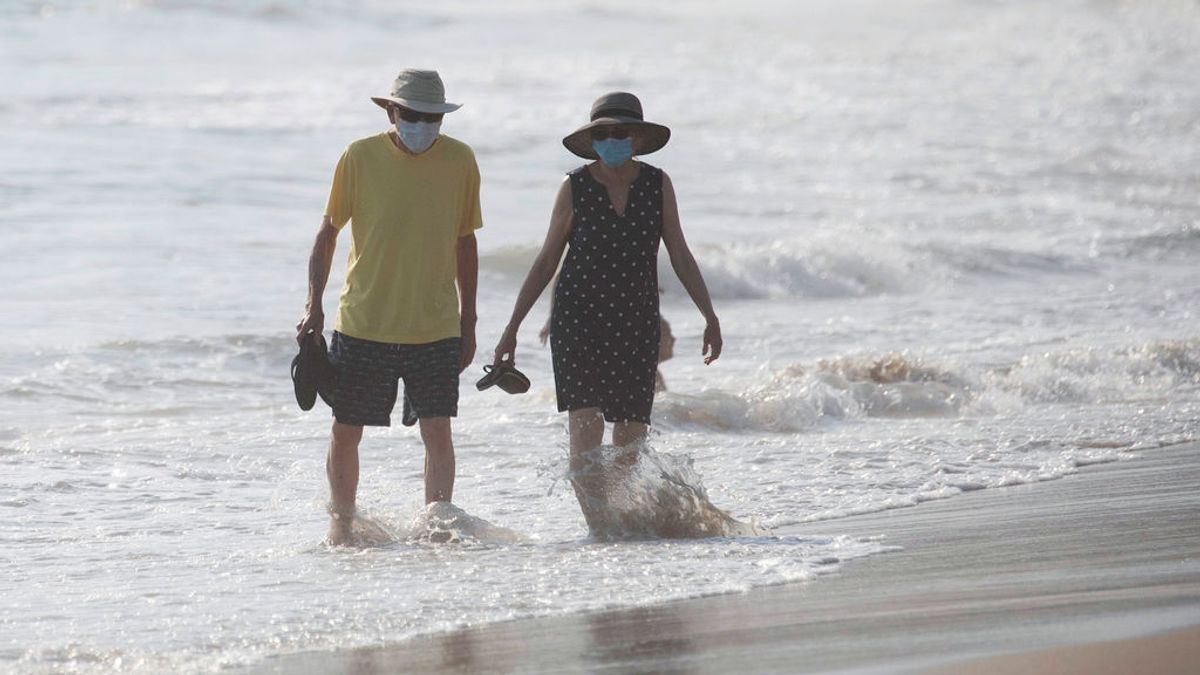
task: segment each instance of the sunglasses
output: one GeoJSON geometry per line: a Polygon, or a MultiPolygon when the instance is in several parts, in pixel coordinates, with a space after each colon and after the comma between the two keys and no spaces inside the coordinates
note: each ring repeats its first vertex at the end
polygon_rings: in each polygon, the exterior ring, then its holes
{"type": "Polygon", "coordinates": [[[393,105],[392,110],[397,116],[404,121],[412,123],[422,122],[433,123],[439,122],[444,118],[444,113],[424,113],[393,105]]]}
{"type": "Polygon", "coordinates": [[[602,127],[590,130],[590,136],[592,140],[600,141],[608,139],[610,137],[618,140],[628,138],[631,134],[631,129],[623,127],[602,127]]]}

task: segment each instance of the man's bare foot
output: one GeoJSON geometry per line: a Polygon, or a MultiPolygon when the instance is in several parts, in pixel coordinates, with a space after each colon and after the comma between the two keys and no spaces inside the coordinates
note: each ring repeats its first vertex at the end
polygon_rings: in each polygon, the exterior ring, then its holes
{"type": "Polygon", "coordinates": [[[352,527],[352,516],[346,516],[336,513],[332,513],[330,520],[330,525],[326,540],[327,544],[333,546],[346,546],[353,544],[352,527]]]}

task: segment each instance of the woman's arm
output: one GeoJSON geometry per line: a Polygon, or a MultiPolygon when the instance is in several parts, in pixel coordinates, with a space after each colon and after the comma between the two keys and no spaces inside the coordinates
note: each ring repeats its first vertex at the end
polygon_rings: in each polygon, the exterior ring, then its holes
{"type": "Polygon", "coordinates": [[[706,319],[702,351],[702,355],[706,355],[704,363],[709,364],[719,358],[723,344],[718,317],[713,309],[708,290],[695,259],[688,246],[683,234],[675,193],[669,177],[664,171],[663,176],[663,206],[662,237],[668,252],[673,269],[691,298],[706,319]]]}
{"type": "Polygon", "coordinates": [[[520,325],[557,270],[569,237],[573,218],[570,179],[566,178],[560,186],[552,212],[549,228],[544,243],[529,272],[520,290],[509,322],[495,350],[495,361],[499,362],[504,356],[515,356],[516,340],[520,325]]]}
{"type": "MultiPolygon", "coordinates": [[[[547,317],[543,326],[539,331],[538,338],[543,347],[545,346],[548,340],[550,334],[553,315],[553,310],[554,302],[552,293],[547,317]]],[[[556,284],[557,275],[551,282],[551,284],[556,284]]]]}

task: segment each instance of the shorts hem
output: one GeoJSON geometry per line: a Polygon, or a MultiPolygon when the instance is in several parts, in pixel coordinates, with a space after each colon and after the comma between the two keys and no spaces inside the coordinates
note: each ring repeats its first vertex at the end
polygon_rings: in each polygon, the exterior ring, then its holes
{"type": "Polygon", "coordinates": [[[334,412],[333,417],[335,421],[341,424],[352,426],[391,427],[390,418],[379,420],[380,419],[366,420],[360,420],[344,416],[340,416],[334,412]]]}

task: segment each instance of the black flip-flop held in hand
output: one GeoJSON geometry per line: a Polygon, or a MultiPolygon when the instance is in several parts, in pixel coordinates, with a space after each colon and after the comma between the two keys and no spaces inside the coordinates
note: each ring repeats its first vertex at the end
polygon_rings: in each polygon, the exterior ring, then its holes
{"type": "Polygon", "coordinates": [[[517,394],[526,392],[530,387],[530,380],[516,368],[513,360],[502,360],[492,365],[484,365],[485,376],[476,382],[476,386],[478,390],[482,391],[494,385],[510,394],[517,394]]]}
{"type": "Polygon", "coordinates": [[[326,343],[322,334],[309,330],[301,341],[299,354],[291,362],[291,374],[296,400],[302,411],[309,411],[314,405],[318,395],[332,408],[337,375],[333,364],[329,361],[326,343]]]}

